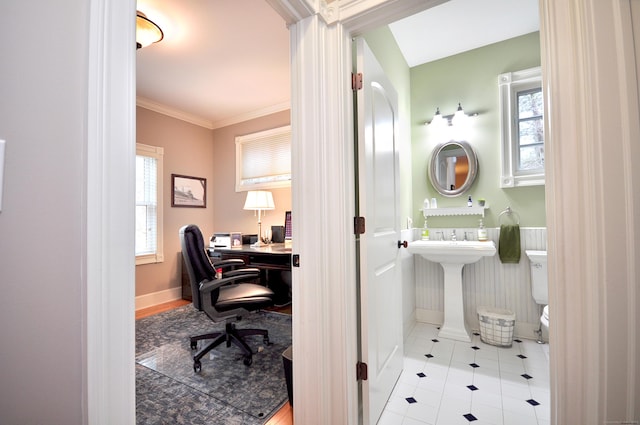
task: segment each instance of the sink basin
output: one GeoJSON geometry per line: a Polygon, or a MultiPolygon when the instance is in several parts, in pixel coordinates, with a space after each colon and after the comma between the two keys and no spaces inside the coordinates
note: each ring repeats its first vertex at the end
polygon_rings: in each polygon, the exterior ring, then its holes
{"type": "Polygon", "coordinates": [[[421,256],[430,261],[439,263],[444,271],[444,321],[438,334],[439,337],[468,342],[471,340],[469,329],[464,317],[462,281],[462,270],[464,265],[478,262],[482,257],[495,255],[496,249],[493,241],[419,241],[410,242],[407,247],[410,253],[421,256]]]}
{"type": "Polygon", "coordinates": [[[495,256],[496,248],[493,241],[429,241],[420,240],[409,243],[408,247],[409,253],[420,255],[430,261],[441,263],[447,263],[468,264],[476,262],[484,256],[495,256]]]}

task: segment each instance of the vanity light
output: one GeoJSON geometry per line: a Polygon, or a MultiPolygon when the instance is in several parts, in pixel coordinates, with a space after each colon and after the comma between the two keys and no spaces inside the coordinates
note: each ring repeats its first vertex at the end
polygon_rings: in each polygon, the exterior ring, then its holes
{"type": "Polygon", "coordinates": [[[459,102],[457,110],[455,114],[446,115],[442,116],[438,107],[437,109],[434,118],[430,121],[425,122],[425,125],[433,125],[433,127],[450,126],[462,126],[466,120],[470,115],[474,117],[480,115],[477,113],[471,113],[469,116],[465,113],[460,103],[459,102]]]}
{"type": "Polygon", "coordinates": [[[441,127],[447,124],[445,120],[442,116],[438,107],[434,116],[430,124],[434,127],[441,127]]]}
{"type": "Polygon", "coordinates": [[[451,120],[451,125],[458,126],[464,125],[465,121],[466,123],[467,116],[462,108],[460,103],[459,102],[458,107],[456,112],[451,120]]]}

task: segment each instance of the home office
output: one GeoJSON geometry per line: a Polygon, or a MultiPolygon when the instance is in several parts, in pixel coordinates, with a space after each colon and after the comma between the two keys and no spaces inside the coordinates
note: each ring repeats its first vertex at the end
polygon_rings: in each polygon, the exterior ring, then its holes
{"type": "MultiPolygon", "coordinates": [[[[286,125],[290,119],[288,110],[218,129],[210,130],[137,106],[137,140],[163,148],[163,206],[161,226],[164,261],[136,266],[136,305],[139,309],[183,298],[184,268],[179,236],[179,229],[186,224],[197,224],[204,236],[203,250],[214,234],[229,234],[236,231],[245,235],[257,235],[259,218],[253,209],[245,209],[248,191],[235,192],[235,137],[286,125]],[[196,207],[173,206],[171,174],[189,175],[206,180],[205,205],[196,207]]],[[[247,337],[251,350],[260,353],[252,359],[234,345],[228,348],[222,346],[213,352],[214,360],[204,357],[196,374],[191,358],[196,352],[190,352],[189,338],[212,330],[216,326],[203,313],[193,317],[197,312],[190,303],[173,311],[169,322],[158,315],[138,320],[136,326],[137,341],[143,340],[147,330],[159,327],[178,328],[179,335],[168,333],[181,341],[170,340],[164,335],[159,336],[159,347],[148,347],[142,342],[136,342],[136,378],[144,382],[142,387],[153,393],[165,394],[168,389],[155,386],[154,378],[158,373],[165,374],[180,383],[181,388],[196,388],[205,392],[216,392],[217,396],[208,398],[233,400],[235,411],[242,410],[245,422],[272,415],[287,397],[284,375],[282,354],[291,343],[291,319],[262,313],[250,314],[238,323],[238,329],[256,328],[268,330],[270,338],[247,337]],[[260,388],[270,394],[264,405],[253,399],[258,392],[250,388],[260,388]],[[247,395],[237,398],[238,388],[228,382],[246,382],[247,395]],[[169,357],[166,347],[174,347],[181,357],[169,357]],[[164,361],[160,362],[156,355],[160,349],[164,361]],[[264,364],[270,364],[269,373],[264,373],[264,364]],[[188,322],[179,312],[195,320],[188,322]],[[217,351],[225,354],[215,358],[217,351]]],[[[287,304],[290,290],[282,286],[282,275],[290,272],[290,253],[268,253],[282,244],[252,249],[250,244],[226,250],[220,246],[211,250],[209,255],[244,259],[248,266],[259,266],[262,282],[279,285],[274,292],[285,296],[273,300],[277,304],[287,304]]],[[[266,229],[285,227],[286,212],[291,211],[290,187],[269,189],[273,199],[273,208],[260,212],[261,228],[266,229]]],[[[136,411],[148,420],[152,411],[143,404],[136,411]]],[[[186,416],[200,414],[200,410],[181,408],[186,416]]],[[[216,412],[207,417],[216,418],[216,412]]],[[[172,348],[168,352],[178,355],[172,348]]],[[[139,400],[147,400],[141,394],[139,400]]]]}

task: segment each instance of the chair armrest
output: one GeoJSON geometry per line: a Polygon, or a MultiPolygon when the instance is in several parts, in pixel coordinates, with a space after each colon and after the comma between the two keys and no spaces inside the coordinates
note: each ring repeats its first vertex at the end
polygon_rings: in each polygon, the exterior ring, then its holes
{"type": "Polygon", "coordinates": [[[217,289],[223,286],[227,285],[241,281],[247,280],[249,278],[259,278],[259,273],[244,273],[237,276],[233,276],[225,277],[221,279],[205,280],[201,281],[199,285],[199,290],[202,295],[208,294],[217,289]]]}
{"type": "Polygon", "coordinates": [[[224,259],[226,260],[212,261],[211,261],[214,268],[218,268],[239,267],[246,265],[245,264],[244,260],[240,259],[224,259]]]}

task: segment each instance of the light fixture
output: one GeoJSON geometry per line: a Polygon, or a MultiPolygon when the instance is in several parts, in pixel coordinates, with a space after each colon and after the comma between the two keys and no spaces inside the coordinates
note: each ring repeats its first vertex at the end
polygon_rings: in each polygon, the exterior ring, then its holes
{"type": "Polygon", "coordinates": [[[160,41],[163,39],[163,33],[159,26],[152,21],[148,19],[144,13],[137,11],[136,22],[136,44],[138,49],[160,41]]]}
{"type": "Polygon", "coordinates": [[[269,191],[248,191],[243,210],[252,210],[257,211],[258,217],[258,239],[256,243],[252,244],[252,246],[257,247],[265,246],[266,244],[262,242],[261,223],[261,219],[262,211],[271,210],[275,209],[272,193],[269,191]]]}
{"type": "Polygon", "coordinates": [[[460,103],[459,102],[457,110],[455,114],[446,115],[442,116],[438,107],[432,120],[425,122],[425,125],[429,125],[435,127],[439,127],[447,125],[452,126],[456,125],[459,126],[463,125],[466,118],[470,117],[474,117],[480,115],[477,113],[472,113],[468,115],[465,113],[460,103]]]}
{"type": "Polygon", "coordinates": [[[431,125],[434,127],[441,127],[447,124],[447,123],[443,117],[440,112],[439,107],[438,107],[435,114],[433,120],[432,118],[431,125]]]}
{"type": "Polygon", "coordinates": [[[460,126],[464,124],[466,122],[467,116],[462,108],[460,103],[459,102],[458,107],[456,112],[451,120],[451,125],[456,126],[460,126]]]}

